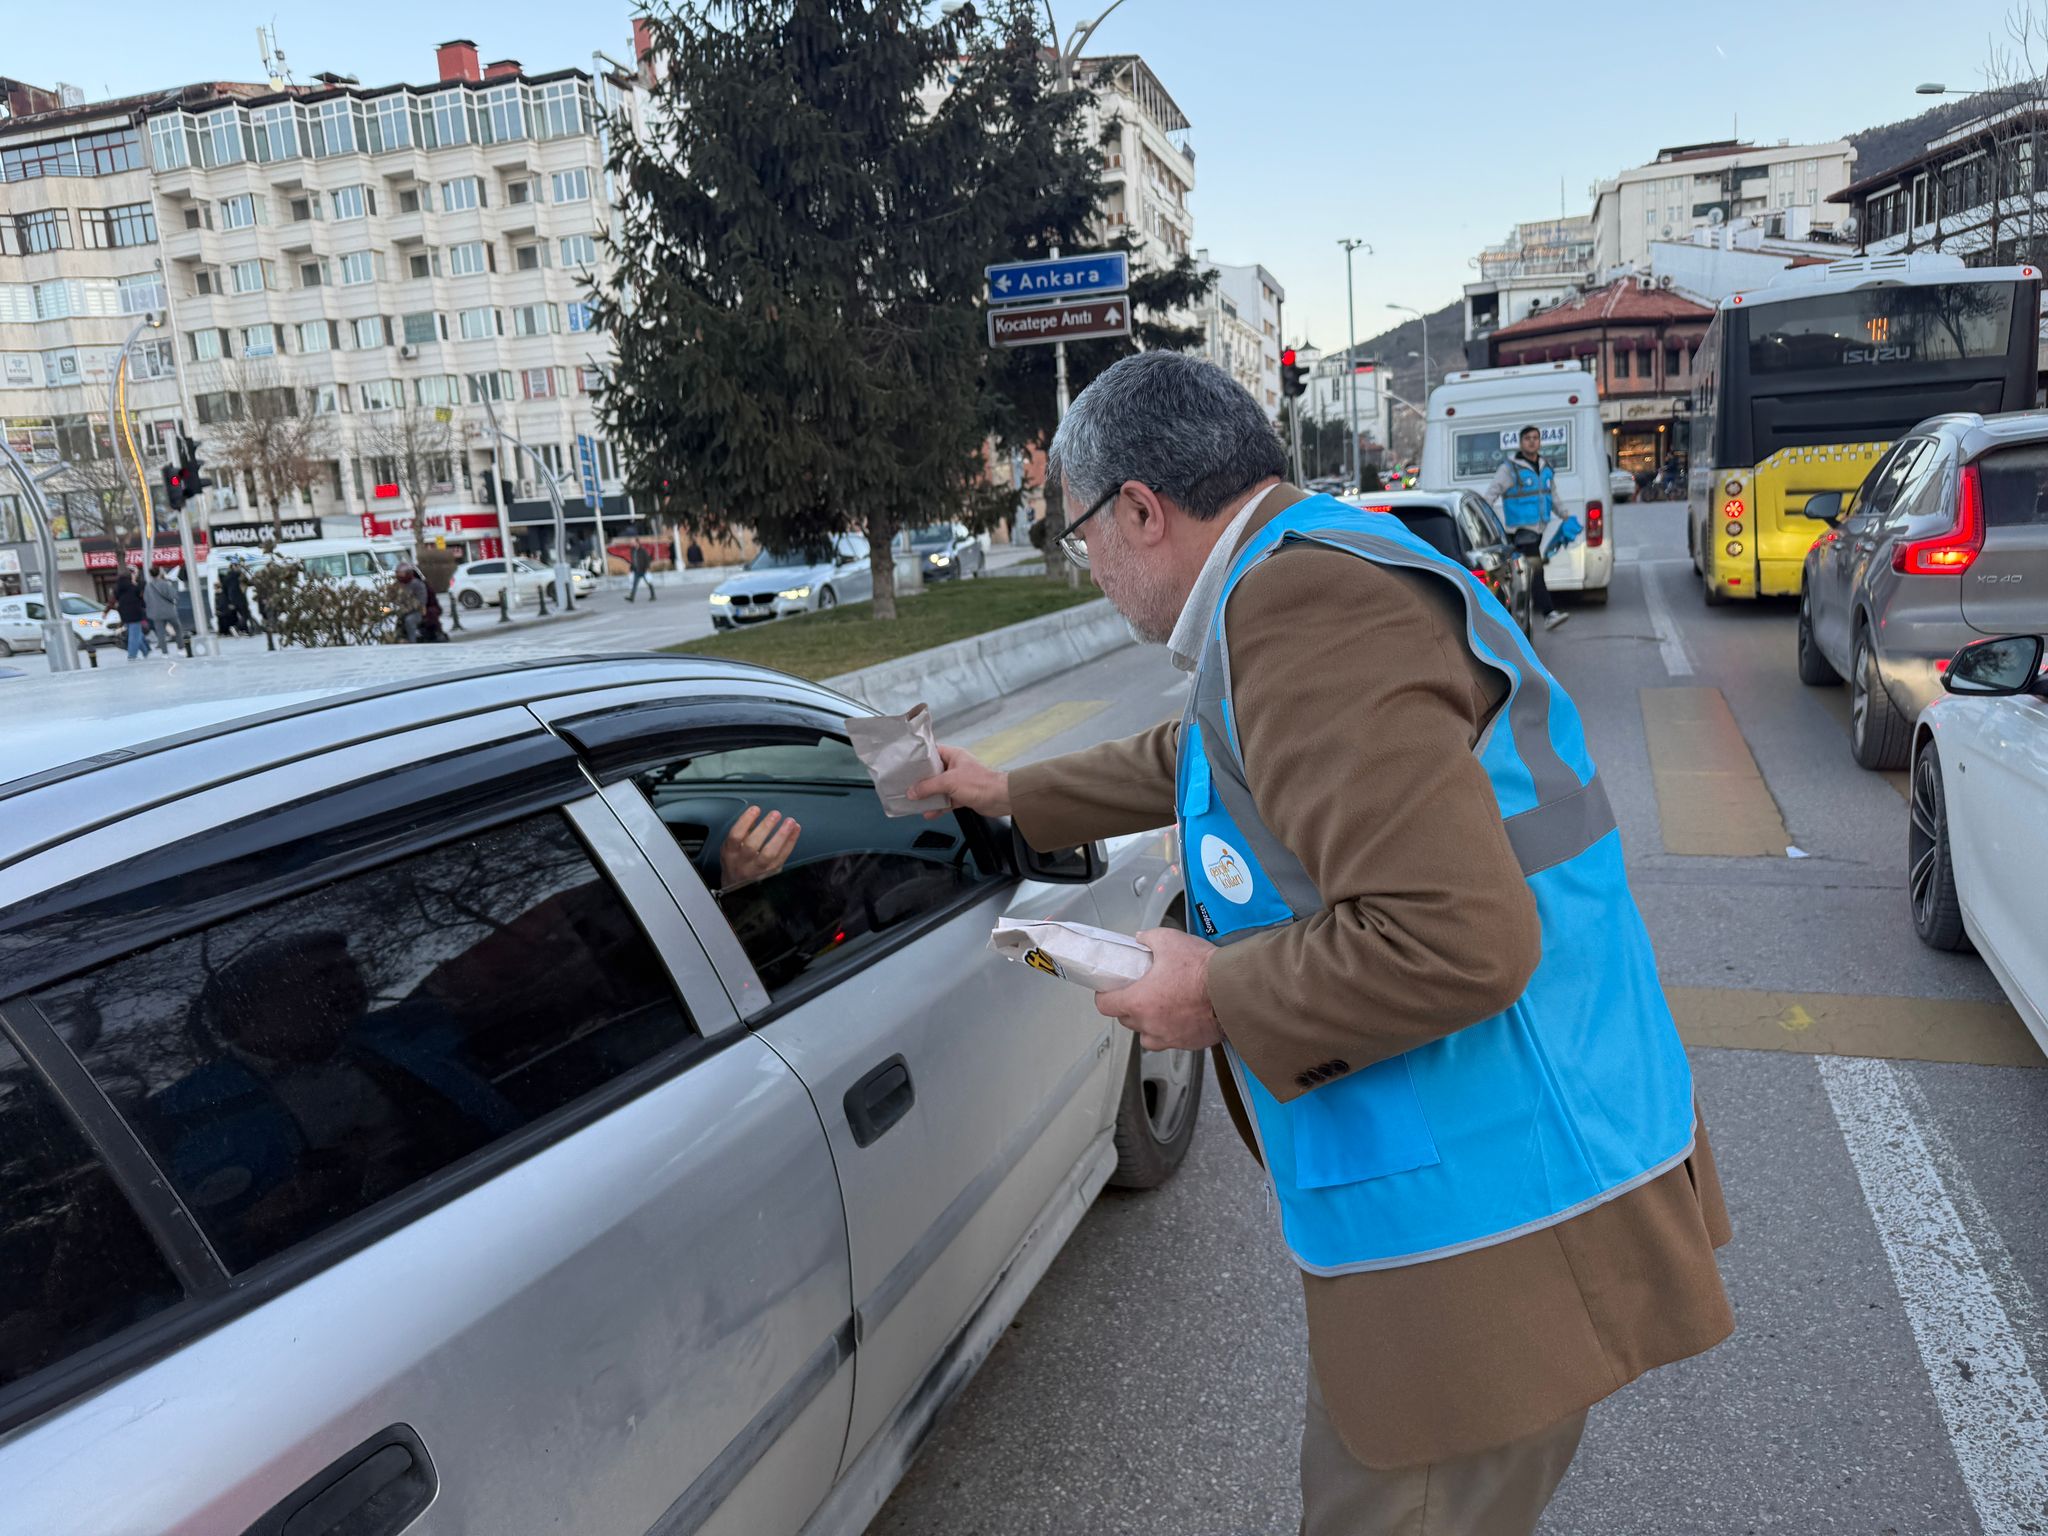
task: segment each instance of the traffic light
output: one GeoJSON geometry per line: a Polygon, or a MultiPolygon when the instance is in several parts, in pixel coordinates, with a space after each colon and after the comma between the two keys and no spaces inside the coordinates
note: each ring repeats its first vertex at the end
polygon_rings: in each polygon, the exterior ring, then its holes
{"type": "Polygon", "coordinates": [[[170,510],[181,510],[188,497],[181,466],[166,462],[161,468],[166,507],[170,510]]]}
{"type": "Polygon", "coordinates": [[[191,437],[179,433],[180,456],[178,500],[173,504],[180,506],[186,502],[195,501],[210,484],[203,476],[204,463],[197,444],[191,437]]]}
{"type": "Polygon", "coordinates": [[[1297,353],[1295,349],[1289,348],[1281,352],[1282,395],[1290,398],[1302,396],[1306,390],[1307,367],[1296,364],[1297,353]]]}
{"type": "Polygon", "coordinates": [[[480,498],[485,504],[495,506],[497,499],[496,477],[494,471],[487,469],[479,471],[478,484],[480,498]]]}

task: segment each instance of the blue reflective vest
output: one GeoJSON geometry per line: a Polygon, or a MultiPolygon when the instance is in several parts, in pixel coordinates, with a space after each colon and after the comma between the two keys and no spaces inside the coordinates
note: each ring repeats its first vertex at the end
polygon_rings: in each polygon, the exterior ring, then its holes
{"type": "Polygon", "coordinates": [[[1504,523],[1510,528],[1527,525],[1540,525],[1547,521],[1552,511],[1552,493],[1555,475],[1552,466],[1546,463],[1538,469],[1530,466],[1526,460],[1517,455],[1506,461],[1515,474],[1515,487],[1503,495],[1502,514],[1504,523]]]}
{"type": "MultiPolygon", "coordinates": [[[[1229,595],[1248,570],[1290,541],[1308,540],[1380,563],[1441,575],[1464,600],[1471,651],[1508,680],[1509,694],[1476,747],[1541,919],[1542,957],[1522,996],[1507,1011],[1407,1052],[1330,1079],[1283,1103],[1225,1046],[1280,1205],[1284,1237],[1302,1269],[1325,1275],[1410,1265],[1493,1244],[1554,1224],[1660,1176],[1691,1155],[1695,1125],[1691,1072],[1657,976],[1652,946],[1626,882],[1619,834],[1575,709],[1493,596],[1390,516],[1356,511],[1322,495],[1286,509],[1239,551],[1212,621],[1182,726],[1176,798],[1191,931],[1222,945],[1323,911],[1325,904],[1301,865],[1259,818],[1242,762],[1231,706],[1225,619],[1229,595]]],[[[1372,784],[1357,783],[1358,815],[1372,815],[1372,784]]]]}

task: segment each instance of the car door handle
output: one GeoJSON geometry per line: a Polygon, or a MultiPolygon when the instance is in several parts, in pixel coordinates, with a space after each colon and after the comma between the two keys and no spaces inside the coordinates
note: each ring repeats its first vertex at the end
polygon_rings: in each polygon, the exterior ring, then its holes
{"type": "Polygon", "coordinates": [[[848,1090],[844,1098],[845,1112],[857,1146],[863,1148],[872,1144],[904,1117],[914,1103],[915,1091],[904,1057],[898,1053],[872,1069],[848,1090]]]}
{"type": "Polygon", "coordinates": [[[372,1536],[397,1536],[431,1505],[438,1491],[438,1476],[423,1443],[411,1427],[398,1423],[378,1432],[323,1469],[249,1527],[242,1536],[372,1536]]]}

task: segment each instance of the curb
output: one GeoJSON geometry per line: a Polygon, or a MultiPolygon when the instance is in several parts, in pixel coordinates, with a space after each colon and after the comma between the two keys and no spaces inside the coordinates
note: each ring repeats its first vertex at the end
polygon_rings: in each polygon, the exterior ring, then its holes
{"type": "Polygon", "coordinates": [[[939,719],[998,700],[1007,694],[1133,644],[1128,627],[1106,600],[1098,600],[829,679],[822,684],[883,713],[900,714],[923,701],[939,719]]]}

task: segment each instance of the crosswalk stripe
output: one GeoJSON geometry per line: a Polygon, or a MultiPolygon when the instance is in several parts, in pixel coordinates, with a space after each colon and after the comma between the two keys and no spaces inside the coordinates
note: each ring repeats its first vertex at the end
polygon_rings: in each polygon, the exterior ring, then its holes
{"type": "Polygon", "coordinates": [[[1817,1066],[1887,1258],[1961,1475],[1984,1536],[2014,1536],[2041,1530],[2041,1512],[2048,1507],[2048,1402],[2031,1371],[2024,1346],[1957,1208],[1972,1201],[1962,1168],[1939,1166],[1904,1091],[1906,1080],[1884,1061],[1822,1059],[1817,1066]]]}
{"type": "Polygon", "coordinates": [[[1666,987],[1666,996],[1682,1037],[1688,1044],[1707,1047],[1783,1051],[1810,1054],[2030,1068],[2048,1067],[2048,1062],[2014,1009],[2004,1002],[1837,994],[1787,993],[1731,988],[1666,987]]]}
{"type": "Polygon", "coordinates": [[[1720,689],[1711,687],[1643,688],[1640,698],[1665,851],[1677,855],[1784,857],[1789,840],[1781,815],[1720,689]]]}
{"type": "Polygon", "coordinates": [[[982,761],[996,767],[1004,767],[1039,745],[1083,723],[1108,708],[1108,700],[1071,700],[1057,703],[1014,725],[971,744],[969,750],[982,761]]]}

